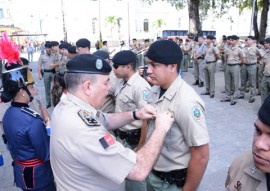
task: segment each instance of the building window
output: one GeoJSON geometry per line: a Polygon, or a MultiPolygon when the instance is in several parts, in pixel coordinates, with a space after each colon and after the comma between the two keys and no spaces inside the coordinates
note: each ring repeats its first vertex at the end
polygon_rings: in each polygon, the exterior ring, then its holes
{"type": "Polygon", "coordinates": [[[0,9],[0,19],[4,18],[3,11],[3,9],[0,9]]]}
{"type": "Polygon", "coordinates": [[[179,17],[178,22],[178,26],[180,29],[181,25],[181,19],[179,17]]]}
{"type": "Polygon", "coordinates": [[[148,19],[144,19],[144,32],[148,32],[149,30],[149,23],[148,19]]]}
{"type": "Polygon", "coordinates": [[[93,18],[92,21],[92,28],[93,34],[96,34],[96,30],[97,18],[93,18]]]}

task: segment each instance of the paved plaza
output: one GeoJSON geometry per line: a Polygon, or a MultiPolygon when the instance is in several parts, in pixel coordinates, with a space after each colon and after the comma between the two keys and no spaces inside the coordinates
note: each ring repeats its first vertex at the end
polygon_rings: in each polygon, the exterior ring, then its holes
{"type": "MultiPolygon", "coordinates": [[[[245,99],[238,100],[237,105],[231,106],[229,102],[223,103],[219,101],[225,96],[221,92],[224,88],[224,75],[222,71],[220,71],[220,66],[217,66],[216,79],[216,93],[214,98],[212,99],[207,96],[201,96],[205,103],[206,113],[206,119],[210,137],[210,160],[206,171],[204,177],[198,190],[201,191],[224,191],[224,184],[228,168],[233,159],[242,152],[251,149],[252,139],[254,128],[254,123],[257,117],[256,115],[261,103],[260,96],[257,96],[255,103],[248,103],[249,96],[248,92],[245,96],[245,99]]],[[[1,138],[0,143],[0,151],[4,157],[5,165],[0,168],[0,191],[12,191],[19,190],[14,185],[13,174],[11,165],[11,158],[1,138]]],[[[37,74],[37,61],[39,54],[35,53],[34,58],[34,62],[30,65],[33,70],[34,76],[36,80],[36,84],[39,90],[39,94],[45,102],[45,97],[43,81],[39,81],[37,74]]],[[[190,69],[190,71],[184,74],[184,78],[187,83],[191,84],[194,82],[193,73],[192,75],[193,69],[190,69]]],[[[205,88],[198,88],[198,86],[193,86],[194,88],[199,94],[205,90],[205,88]]],[[[52,108],[50,108],[48,112],[52,113],[52,108]]],[[[24,56],[27,58],[27,55],[21,55],[24,56]]]]}

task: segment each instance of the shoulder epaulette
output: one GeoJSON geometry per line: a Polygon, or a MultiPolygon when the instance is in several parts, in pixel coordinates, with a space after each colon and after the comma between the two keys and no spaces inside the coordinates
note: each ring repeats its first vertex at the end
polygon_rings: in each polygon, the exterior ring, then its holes
{"type": "Polygon", "coordinates": [[[26,107],[22,107],[21,110],[22,111],[31,115],[34,117],[36,117],[40,116],[38,113],[31,109],[26,107]]]}
{"type": "Polygon", "coordinates": [[[81,118],[86,124],[86,125],[91,126],[99,126],[102,125],[98,122],[93,114],[94,113],[87,112],[89,111],[81,110],[78,112],[78,114],[81,118]]]}

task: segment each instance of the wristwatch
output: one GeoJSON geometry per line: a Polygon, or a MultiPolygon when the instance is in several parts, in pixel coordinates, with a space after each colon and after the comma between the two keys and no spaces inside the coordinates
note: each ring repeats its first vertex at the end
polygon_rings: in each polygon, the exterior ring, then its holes
{"type": "Polygon", "coordinates": [[[136,109],[131,113],[133,113],[133,117],[135,120],[139,120],[139,118],[137,118],[136,113],[136,112],[140,110],[136,109]]]}

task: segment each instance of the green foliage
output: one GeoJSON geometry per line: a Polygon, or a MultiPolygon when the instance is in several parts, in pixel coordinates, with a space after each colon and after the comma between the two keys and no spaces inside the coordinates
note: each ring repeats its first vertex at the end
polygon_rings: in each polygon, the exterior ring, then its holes
{"type": "Polygon", "coordinates": [[[163,25],[165,25],[165,23],[163,19],[158,19],[153,22],[153,26],[158,29],[162,28],[163,25]]]}

